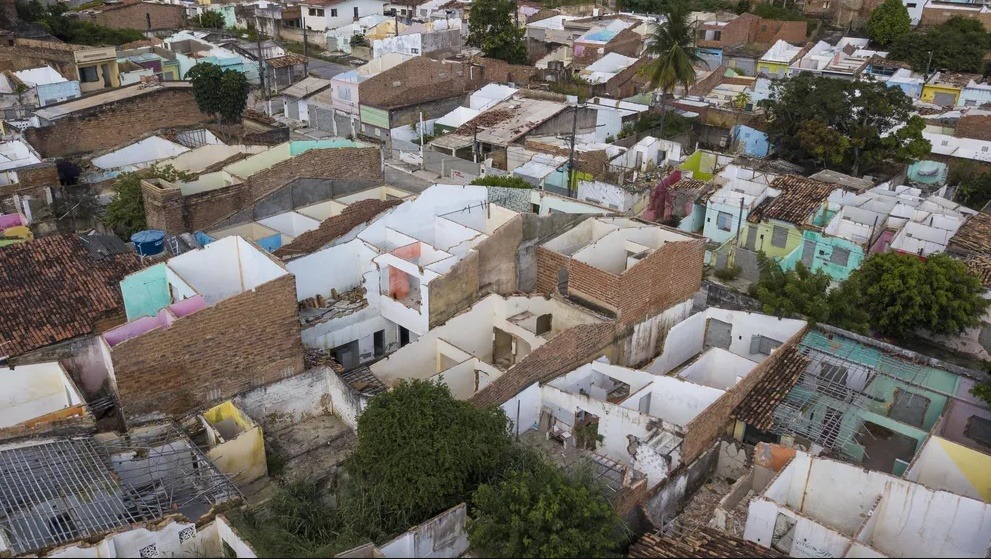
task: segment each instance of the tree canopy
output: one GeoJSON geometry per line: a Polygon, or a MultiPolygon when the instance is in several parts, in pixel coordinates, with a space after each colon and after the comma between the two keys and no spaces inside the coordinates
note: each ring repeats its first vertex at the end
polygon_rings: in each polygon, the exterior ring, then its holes
{"type": "Polygon", "coordinates": [[[146,228],[146,222],[141,185],[141,179],[160,178],[169,181],[188,180],[189,176],[185,173],[177,170],[170,165],[160,167],[154,166],[140,171],[125,173],[117,177],[113,185],[114,197],[106,209],[103,219],[104,224],[113,229],[116,234],[124,239],[129,239],[131,235],[146,228]]]}
{"type": "Polygon", "coordinates": [[[866,25],[866,31],[870,39],[881,46],[887,46],[911,32],[911,18],[906,7],[901,0],[886,0],[874,10],[870,16],[866,25]]]}
{"type": "Polygon", "coordinates": [[[603,495],[588,479],[573,479],[553,466],[543,464],[530,470],[510,473],[508,478],[496,483],[481,485],[472,497],[473,515],[468,527],[469,537],[472,548],[487,557],[539,557],[554,558],[577,557],[601,557],[613,551],[619,540],[621,522],[603,495]]]}
{"type": "Polygon", "coordinates": [[[525,28],[516,26],[514,11],[517,5],[511,0],[474,0],[470,8],[469,32],[466,42],[469,46],[480,48],[486,57],[502,60],[512,64],[525,64],[527,60],[527,49],[525,39],[525,28]]]}
{"type": "Polygon", "coordinates": [[[223,29],[226,25],[225,18],[221,12],[213,10],[209,10],[193,18],[192,23],[198,27],[214,29],[223,29]]]}
{"type": "Polygon", "coordinates": [[[873,327],[881,333],[903,339],[921,329],[940,335],[954,335],[962,333],[966,328],[978,326],[991,301],[981,296],[984,290],[981,280],[969,271],[964,263],[944,254],[936,254],[923,259],[913,255],[897,253],[883,253],[868,258],[854,275],[858,282],[861,308],[870,316],[873,327]]]}
{"type": "Polygon", "coordinates": [[[981,72],[984,67],[984,56],[991,46],[991,36],[984,29],[980,22],[956,16],[947,21],[924,32],[907,33],[895,39],[889,49],[889,58],[909,63],[914,71],[919,72],[945,70],[964,72],[981,72]]]}
{"type": "Polygon", "coordinates": [[[476,487],[502,472],[514,444],[507,431],[508,421],[501,409],[480,409],[467,402],[455,400],[446,387],[425,381],[403,382],[395,388],[372,399],[358,419],[358,443],[347,463],[347,471],[381,499],[383,509],[388,515],[386,526],[397,529],[405,529],[467,499],[476,487]]]}
{"type": "Polygon", "coordinates": [[[532,189],[533,185],[518,176],[512,175],[503,176],[487,175],[472,180],[471,184],[476,185],[513,188],[528,189],[532,189]]]}
{"type": "Polygon", "coordinates": [[[750,293],[761,302],[763,312],[779,316],[803,316],[814,322],[821,322],[858,332],[864,332],[871,329],[881,334],[903,339],[924,330],[939,335],[955,335],[979,325],[991,302],[983,297],[984,288],[980,279],[969,271],[963,262],[943,254],[932,255],[924,259],[914,255],[890,252],[870,256],[840,287],[831,287],[830,278],[822,271],[811,272],[799,262],[793,270],[783,271],[775,261],[762,256],[760,280],[751,285],[750,293]]]}
{"type": "Polygon", "coordinates": [[[926,123],[912,112],[912,101],[898,88],[891,88],[873,80],[852,82],[813,75],[807,71],[786,80],[776,80],[772,85],[770,97],[759,104],[766,112],[768,121],[767,131],[769,138],[781,157],[799,164],[832,168],[855,175],[890,162],[905,163],[930,153],[931,145],[921,134],[926,123]]]}
{"type": "Polygon", "coordinates": [[[664,94],[670,94],[678,84],[687,89],[695,83],[696,73],[693,65],[702,62],[702,58],[698,55],[695,46],[695,31],[690,19],[690,6],[685,0],[676,0],[668,3],[662,14],[666,22],[655,27],[654,33],[647,39],[646,53],[654,58],[643,67],[644,74],[648,77],[650,88],[660,88],[664,94]]]}
{"type": "Polygon", "coordinates": [[[16,2],[17,17],[23,21],[41,24],[55,37],[68,43],[88,45],[118,45],[146,38],[138,29],[111,28],[80,20],[76,17],[67,16],[69,9],[65,3],[55,2],[44,5],[37,0],[16,2]]]}
{"type": "Polygon", "coordinates": [[[222,70],[219,66],[209,63],[199,63],[187,72],[186,79],[192,83],[194,95],[197,105],[202,113],[216,116],[220,122],[233,123],[238,121],[246,108],[249,85],[243,73],[235,70],[222,70]]]}
{"type": "Polygon", "coordinates": [[[812,272],[799,261],[793,270],[783,271],[776,261],[760,255],[760,279],[751,285],[749,293],[760,301],[764,313],[785,317],[804,317],[812,322],[829,324],[857,332],[866,332],[870,317],[859,306],[859,292],[856,281],[849,281],[839,287],[831,287],[831,278],[821,271],[812,272]]]}

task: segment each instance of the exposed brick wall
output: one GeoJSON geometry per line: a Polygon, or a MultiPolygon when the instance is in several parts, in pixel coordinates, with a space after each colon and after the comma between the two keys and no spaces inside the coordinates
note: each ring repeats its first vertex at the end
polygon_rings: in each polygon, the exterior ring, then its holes
{"type": "Polygon", "coordinates": [[[959,17],[979,21],[985,29],[991,31],[991,14],[981,13],[980,8],[970,9],[943,9],[940,5],[932,4],[923,8],[919,26],[921,28],[937,26],[947,22],[951,17],[959,17]]]}
{"type": "Polygon", "coordinates": [[[398,107],[452,97],[460,93],[468,93],[478,88],[482,83],[482,75],[478,68],[473,68],[471,64],[445,63],[421,56],[409,60],[362,82],[359,87],[360,104],[381,108],[389,108],[398,107]]]}
{"type": "Polygon", "coordinates": [[[129,418],[155,412],[182,415],[250,389],[303,371],[303,347],[301,343],[294,276],[286,275],[249,291],[236,295],[176,321],[167,330],[155,330],[116,345],[110,350],[119,396],[125,413],[129,418]]]}
{"type": "Polygon", "coordinates": [[[537,274],[535,288],[536,292],[542,294],[550,294],[556,291],[558,287],[558,275],[561,268],[567,269],[569,266],[570,259],[554,251],[538,246],[536,250],[537,270],[537,274]]]}
{"type": "Polygon", "coordinates": [[[205,122],[210,118],[199,111],[191,88],[165,87],[159,88],[149,88],[145,94],[96,107],[91,110],[78,112],[56,121],[53,126],[27,129],[24,133],[25,139],[44,157],[58,157],[85,153],[124,145],[153,131],[169,127],[191,126],[205,122]]]}
{"type": "Polygon", "coordinates": [[[568,280],[568,294],[588,301],[598,306],[603,306],[618,313],[621,299],[640,295],[633,293],[623,294],[619,288],[619,277],[613,274],[580,261],[571,259],[569,267],[568,280]]]}
{"type": "Polygon", "coordinates": [[[143,189],[146,216],[149,226],[162,229],[170,233],[175,233],[207,229],[226,218],[247,208],[262,198],[300,178],[343,180],[384,181],[379,148],[375,147],[314,149],[254,174],[243,183],[187,196],[178,195],[177,191],[162,191],[146,185],[143,189]]]}
{"type": "Polygon", "coordinates": [[[469,307],[477,299],[479,282],[479,253],[471,251],[445,275],[432,280],[428,285],[429,327],[433,328],[445,322],[469,307]]]}
{"type": "Polygon", "coordinates": [[[517,252],[523,239],[523,219],[522,215],[517,215],[498,229],[487,239],[475,247],[479,254],[478,277],[478,291],[506,295],[517,291],[517,252]]]}
{"type": "Polygon", "coordinates": [[[623,323],[635,323],[640,321],[689,298],[701,288],[705,243],[704,238],[667,243],[632,267],[620,275],[617,290],[618,316],[623,323]]]}
{"type": "Polygon", "coordinates": [[[758,382],[770,372],[775,364],[784,354],[783,348],[794,346],[805,334],[806,329],[804,327],[755,368],[733,387],[727,391],[685,426],[685,434],[682,451],[682,460],[684,464],[689,464],[711,447],[718,438],[725,433],[733,411],[750,392],[758,382]]]}
{"type": "Polygon", "coordinates": [[[634,95],[639,89],[639,83],[637,78],[642,67],[646,65],[647,61],[646,57],[639,59],[628,67],[607,81],[606,84],[594,86],[593,90],[596,94],[614,97],[626,97],[634,95]]]}
{"type": "Polygon", "coordinates": [[[17,71],[36,67],[47,64],[51,65],[67,78],[72,80],[77,79],[75,63],[72,49],[63,43],[26,39],[15,39],[13,46],[5,43],[0,44],[0,71],[17,71]]]}
{"type": "Polygon", "coordinates": [[[87,15],[81,13],[81,18],[100,25],[117,29],[127,28],[141,30],[179,29],[185,26],[185,7],[178,5],[139,2],[117,7],[109,7],[100,12],[87,15]]]}
{"type": "Polygon", "coordinates": [[[54,162],[47,161],[34,165],[16,169],[18,182],[0,187],[0,195],[27,194],[41,198],[45,197],[40,187],[59,185],[59,178],[57,168],[54,162]]]}
{"type": "Polygon", "coordinates": [[[474,395],[470,402],[480,407],[494,406],[502,404],[535,382],[547,382],[603,355],[607,355],[612,351],[618,332],[615,323],[600,323],[580,325],[561,332],[544,345],[536,349],[488,386],[474,395]]]}
{"type": "Polygon", "coordinates": [[[991,115],[964,115],[958,121],[954,133],[955,137],[976,139],[983,140],[991,140],[991,115]]]}
{"type": "Polygon", "coordinates": [[[183,197],[179,188],[162,188],[143,180],[141,187],[147,226],[152,229],[162,230],[172,234],[185,232],[185,221],[183,209],[183,197]]]}
{"type": "Polygon", "coordinates": [[[535,78],[540,75],[540,70],[532,66],[518,65],[512,65],[504,61],[490,58],[481,58],[477,61],[482,67],[484,83],[514,83],[520,86],[526,86],[535,78]]]}

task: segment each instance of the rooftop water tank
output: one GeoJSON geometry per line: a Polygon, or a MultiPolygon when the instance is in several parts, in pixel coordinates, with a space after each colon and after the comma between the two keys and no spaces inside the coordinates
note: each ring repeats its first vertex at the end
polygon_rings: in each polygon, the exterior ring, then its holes
{"type": "Polygon", "coordinates": [[[150,256],[159,254],[164,251],[164,246],[165,232],[158,230],[144,230],[133,234],[130,239],[134,244],[136,252],[142,256],[150,256]]]}

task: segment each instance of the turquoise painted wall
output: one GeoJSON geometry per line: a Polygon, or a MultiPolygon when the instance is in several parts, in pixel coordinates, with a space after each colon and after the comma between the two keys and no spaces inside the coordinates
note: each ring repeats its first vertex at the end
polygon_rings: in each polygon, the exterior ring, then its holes
{"type": "Polygon", "coordinates": [[[171,304],[171,298],[166,271],[165,263],[161,263],[125,277],[120,283],[127,319],[129,321],[142,316],[154,316],[159,310],[171,304]]]}
{"type": "MultiPolygon", "coordinates": [[[[821,425],[828,406],[845,412],[840,429],[839,438],[852,441],[841,450],[855,461],[864,459],[864,448],[853,440],[855,434],[864,422],[871,422],[916,440],[916,452],[947,406],[948,398],[942,394],[955,394],[959,380],[957,375],[940,369],[909,363],[883,354],[876,348],[865,346],[853,340],[837,336],[830,340],[821,331],[811,331],[803,339],[802,344],[891,375],[905,380],[904,381],[885,375],[875,375],[866,393],[873,398],[866,409],[853,408],[848,404],[821,394],[813,407],[805,411],[804,417],[814,425],[821,425]],[[896,390],[913,393],[931,400],[920,428],[903,423],[887,416],[896,390]]],[[[794,390],[801,394],[806,389],[797,385],[794,390]]]]}
{"type": "Polygon", "coordinates": [[[705,222],[706,206],[695,202],[692,207],[692,212],[681,220],[677,228],[680,230],[688,232],[697,233],[702,230],[705,222]]]}
{"type": "Polygon", "coordinates": [[[786,256],[781,259],[779,263],[783,270],[789,270],[794,269],[796,264],[801,261],[804,253],[805,241],[815,242],[814,254],[811,266],[812,271],[823,270],[833,281],[840,282],[845,281],[853,271],[859,268],[865,258],[864,248],[857,244],[846,239],[821,234],[820,232],[806,230],[802,232],[803,238],[801,243],[786,256]],[[845,266],[830,262],[832,255],[835,248],[846,249],[850,253],[845,266]]]}

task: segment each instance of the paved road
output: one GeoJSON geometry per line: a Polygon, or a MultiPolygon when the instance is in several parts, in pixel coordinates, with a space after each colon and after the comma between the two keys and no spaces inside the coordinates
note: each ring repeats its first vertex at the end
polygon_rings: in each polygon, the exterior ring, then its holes
{"type": "Polygon", "coordinates": [[[324,79],[329,79],[340,73],[353,69],[351,67],[326,61],[318,58],[310,57],[307,67],[308,72],[324,79]]]}
{"type": "Polygon", "coordinates": [[[432,181],[395,168],[387,164],[385,168],[385,174],[386,184],[405,190],[412,193],[420,193],[432,184],[432,181]]]}

